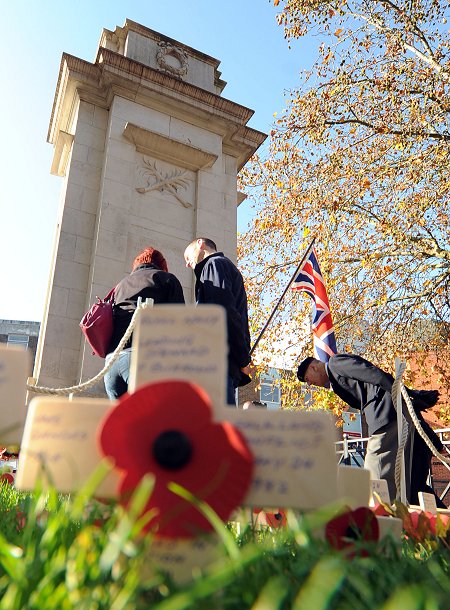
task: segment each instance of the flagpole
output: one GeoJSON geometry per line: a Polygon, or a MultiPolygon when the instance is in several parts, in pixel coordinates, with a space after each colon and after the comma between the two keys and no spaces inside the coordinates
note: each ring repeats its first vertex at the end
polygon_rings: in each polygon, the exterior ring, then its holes
{"type": "Polygon", "coordinates": [[[294,273],[277,303],[260,333],[250,350],[250,356],[251,356],[259,343],[264,333],[269,325],[277,310],[280,304],[288,290],[290,286],[296,277],[300,269],[310,252],[315,242],[316,238],[314,237],[302,258],[294,273]]]}

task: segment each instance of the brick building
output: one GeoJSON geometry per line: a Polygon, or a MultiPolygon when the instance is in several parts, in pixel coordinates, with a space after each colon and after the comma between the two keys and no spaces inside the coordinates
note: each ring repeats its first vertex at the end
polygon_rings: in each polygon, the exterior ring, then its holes
{"type": "MultiPolygon", "coordinates": [[[[424,418],[434,430],[441,430],[448,427],[448,422],[441,419],[443,410],[450,409],[450,350],[441,350],[437,352],[418,352],[408,354],[405,358],[408,364],[413,387],[419,389],[438,389],[440,393],[439,401],[433,408],[423,412],[424,418]]],[[[437,494],[441,497],[446,505],[450,506],[450,466],[444,464],[433,456],[432,463],[432,471],[433,485],[437,494]]],[[[450,458],[450,432],[437,432],[445,446],[444,455],[450,458]]]]}
{"type": "Polygon", "coordinates": [[[0,343],[10,345],[19,345],[25,347],[31,351],[29,376],[32,376],[32,373],[35,359],[40,326],[40,322],[30,321],[8,320],[0,319],[0,343]]]}

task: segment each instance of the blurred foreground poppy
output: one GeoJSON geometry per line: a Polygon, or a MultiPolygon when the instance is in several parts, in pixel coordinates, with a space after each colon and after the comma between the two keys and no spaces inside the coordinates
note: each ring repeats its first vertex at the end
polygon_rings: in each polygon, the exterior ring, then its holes
{"type": "Polygon", "coordinates": [[[214,529],[210,523],[194,505],[170,491],[167,486],[172,481],[183,487],[196,497],[210,505],[224,522],[243,501],[252,479],[253,469],[253,456],[242,433],[228,422],[213,423],[211,402],[208,396],[200,387],[188,382],[168,380],[147,385],[120,399],[117,406],[108,414],[100,428],[100,446],[104,455],[114,459],[116,468],[124,472],[119,488],[122,503],[126,503],[144,475],[151,472],[155,478],[154,487],[144,512],[156,509],[156,513],[147,524],[146,530],[154,531],[156,536],[164,538],[189,538],[214,529]]]}
{"type": "Polygon", "coordinates": [[[360,507],[355,510],[350,510],[336,517],[328,522],[325,529],[325,535],[328,542],[335,548],[339,550],[353,547],[356,554],[363,556],[369,556],[367,550],[357,548],[357,543],[361,541],[377,541],[379,538],[379,527],[377,519],[372,510],[366,507],[360,507]]]}
{"type": "Polygon", "coordinates": [[[278,509],[278,512],[265,512],[266,521],[269,526],[273,528],[279,528],[287,526],[286,512],[282,509],[278,509]]]}
{"type": "Polygon", "coordinates": [[[257,522],[261,517],[262,519],[261,523],[269,526],[273,528],[278,528],[283,527],[287,525],[287,520],[285,511],[283,509],[279,509],[275,512],[266,510],[260,507],[253,507],[252,510],[253,514],[258,515],[257,522]]]}
{"type": "Polygon", "coordinates": [[[0,475],[0,483],[7,483],[13,486],[15,477],[14,476],[12,473],[4,473],[0,475]]]}

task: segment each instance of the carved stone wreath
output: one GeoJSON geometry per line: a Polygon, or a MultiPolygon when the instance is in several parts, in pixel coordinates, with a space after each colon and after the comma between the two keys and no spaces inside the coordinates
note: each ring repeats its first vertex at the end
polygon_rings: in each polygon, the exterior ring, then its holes
{"type": "Polygon", "coordinates": [[[159,67],[163,70],[171,73],[177,76],[182,77],[186,76],[188,69],[188,57],[185,51],[175,46],[168,42],[162,42],[158,43],[159,49],[156,56],[156,61],[159,67]],[[174,58],[179,62],[180,66],[176,67],[167,61],[168,55],[174,58]]]}
{"type": "Polygon", "coordinates": [[[134,189],[141,194],[145,194],[151,191],[158,190],[160,193],[165,191],[171,194],[183,207],[188,208],[193,207],[191,203],[185,200],[178,191],[181,188],[186,189],[190,181],[188,171],[174,170],[165,174],[156,167],[156,162],[143,158],[143,162],[145,166],[144,173],[147,177],[147,186],[134,189]]]}

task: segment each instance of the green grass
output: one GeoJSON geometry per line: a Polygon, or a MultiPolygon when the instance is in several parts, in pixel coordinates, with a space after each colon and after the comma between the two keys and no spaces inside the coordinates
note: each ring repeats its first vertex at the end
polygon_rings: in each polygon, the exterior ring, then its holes
{"type": "Polygon", "coordinates": [[[369,557],[349,556],[331,549],[326,542],[311,534],[311,528],[317,529],[327,521],[334,509],[326,509],[305,517],[289,514],[289,527],[282,530],[253,530],[249,525],[239,530],[235,524],[222,525],[209,513],[223,540],[223,557],[183,586],[175,585],[168,576],[149,570],[145,558],[151,551],[152,538],[138,535],[144,522],[138,517],[151,489],[151,482],[145,481],[135,496],[130,512],[126,513],[120,506],[103,504],[91,498],[93,481],[77,496],[60,496],[56,492],[27,494],[18,492],[8,485],[0,485],[0,610],[44,609],[49,610],[120,610],[124,609],[181,610],[187,608],[198,610],[273,610],[277,609],[314,610],[336,609],[341,610],[430,610],[450,608],[450,553],[447,540],[434,541],[421,545],[387,539],[377,544],[358,543],[370,551],[369,557]]]}

